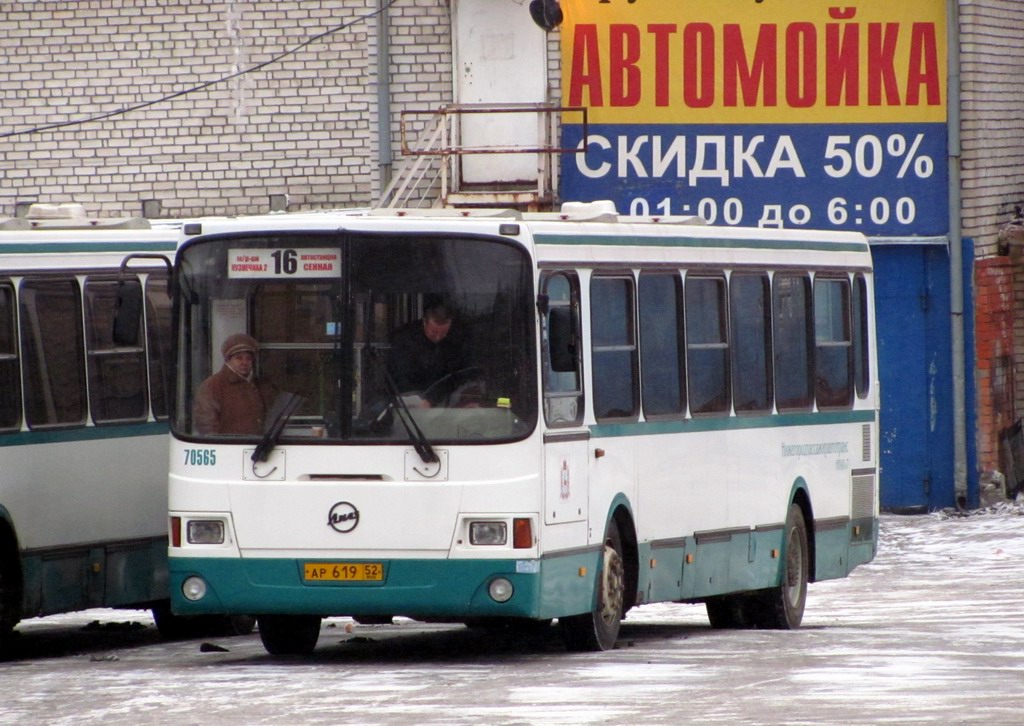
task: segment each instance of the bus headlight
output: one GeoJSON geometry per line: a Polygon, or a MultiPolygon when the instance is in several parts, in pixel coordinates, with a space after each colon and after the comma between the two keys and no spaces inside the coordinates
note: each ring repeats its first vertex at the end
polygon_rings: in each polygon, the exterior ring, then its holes
{"type": "Polygon", "coordinates": [[[195,576],[190,576],[182,583],[182,594],[187,600],[195,602],[203,598],[207,592],[207,585],[202,578],[195,576]]]}
{"type": "Polygon", "coordinates": [[[219,520],[189,520],[187,526],[187,541],[191,544],[223,544],[225,540],[225,526],[223,521],[219,520]]]}
{"type": "Polygon", "coordinates": [[[470,523],[470,543],[473,545],[505,545],[507,542],[507,523],[500,521],[475,521],[470,523]]]}
{"type": "Polygon", "coordinates": [[[514,588],[511,582],[507,578],[499,577],[491,581],[488,587],[488,591],[491,598],[498,603],[503,603],[508,601],[513,596],[514,588]]]}

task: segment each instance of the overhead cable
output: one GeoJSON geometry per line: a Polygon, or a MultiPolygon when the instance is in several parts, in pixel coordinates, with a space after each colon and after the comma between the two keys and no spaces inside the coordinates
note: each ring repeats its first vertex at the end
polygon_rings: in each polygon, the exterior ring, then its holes
{"type": "Polygon", "coordinates": [[[310,45],[341,31],[376,17],[398,2],[398,0],[387,0],[377,9],[308,38],[299,44],[274,56],[267,60],[234,72],[158,98],[81,118],[50,123],[19,130],[0,132],[0,139],[32,134],[85,124],[123,115],[184,96],[262,69],[296,53],[310,45]]]}

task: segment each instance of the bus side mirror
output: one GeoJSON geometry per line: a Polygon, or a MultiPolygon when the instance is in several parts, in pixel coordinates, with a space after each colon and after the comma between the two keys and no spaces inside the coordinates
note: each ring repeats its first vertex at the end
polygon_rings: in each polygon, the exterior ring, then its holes
{"type": "Polygon", "coordinates": [[[118,283],[113,322],[112,339],[115,345],[121,347],[137,347],[139,343],[139,331],[143,301],[141,285],[137,284],[136,280],[132,279],[130,284],[123,279],[118,283]]]}
{"type": "Polygon", "coordinates": [[[555,372],[571,372],[577,369],[576,345],[576,337],[574,329],[572,309],[567,306],[551,307],[548,316],[548,350],[551,369],[555,372]]]}

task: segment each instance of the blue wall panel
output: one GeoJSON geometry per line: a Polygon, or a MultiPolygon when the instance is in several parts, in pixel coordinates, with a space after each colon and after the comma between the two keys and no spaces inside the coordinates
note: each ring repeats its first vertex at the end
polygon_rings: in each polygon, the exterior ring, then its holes
{"type": "Polygon", "coordinates": [[[873,246],[875,268],[879,355],[882,401],[880,417],[881,465],[881,507],[893,511],[924,511],[954,506],[953,408],[951,358],[949,257],[945,245],[886,245],[873,246]]]}

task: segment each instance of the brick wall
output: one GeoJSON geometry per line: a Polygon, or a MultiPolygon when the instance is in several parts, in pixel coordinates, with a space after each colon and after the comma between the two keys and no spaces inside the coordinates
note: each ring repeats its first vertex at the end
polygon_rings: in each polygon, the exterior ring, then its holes
{"type": "Polygon", "coordinates": [[[1024,68],[1024,4],[1013,0],[980,0],[972,2],[961,2],[962,172],[962,206],[964,234],[975,239],[978,257],[986,257],[995,254],[999,229],[1014,217],[1016,208],[1024,204],[1024,99],[1020,86],[1024,68]]]}
{"type": "Polygon", "coordinates": [[[961,22],[962,150],[962,195],[963,235],[974,239],[977,258],[974,283],[977,367],[978,424],[977,439],[981,471],[1002,470],[998,441],[1001,430],[1024,412],[1024,315],[1017,314],[1018,301],[1024,301],[1024,257],[1016,244],[1010,257],[999,257],[999,233],[1024,203],[1024,96],[1019,88],[1024,71],[1024,4],[1013,0],[980,0],[960,3],[961,22]]]}
{"type": "MultiPolygon", "coordinates": [[[[292,210],[369,205],[381,185],[376,121],[377,21],[372,17],[330,34],[259,70],[118,116],[31,133],[18,133],[34,128],[65,123],[156,100],[267,61],[317,35],[377,10],[377,0],[301,0],[215,2],[182,0],[104,0],[0,2],[0,216],[14,215],[17,202],[80,202],[97,217],[140,213],[143,200],[159,199],[165,216],[267,212],[270,196],[288,194],[292,210]]],[[[411,0],[389,10],[392,100],[395,106],[391,143],[397,150],[399,109],[408,104],[424,105],[451,100],[450,18],[446,0],[411,0]]]]}
{"type": "Polygon", "coordinates": [[[979,393],[978,406],[978,448],[979,464],[984,471],[1002,470],[998,434],[1016,419],[1013,392],[1016,377],[1013,364],[1014,310],[1017,298],[1014,282],[1014,263],[1009,257],[991,257],[978,261],[975,268],[976,338],[976,368],[979,393]]]}

